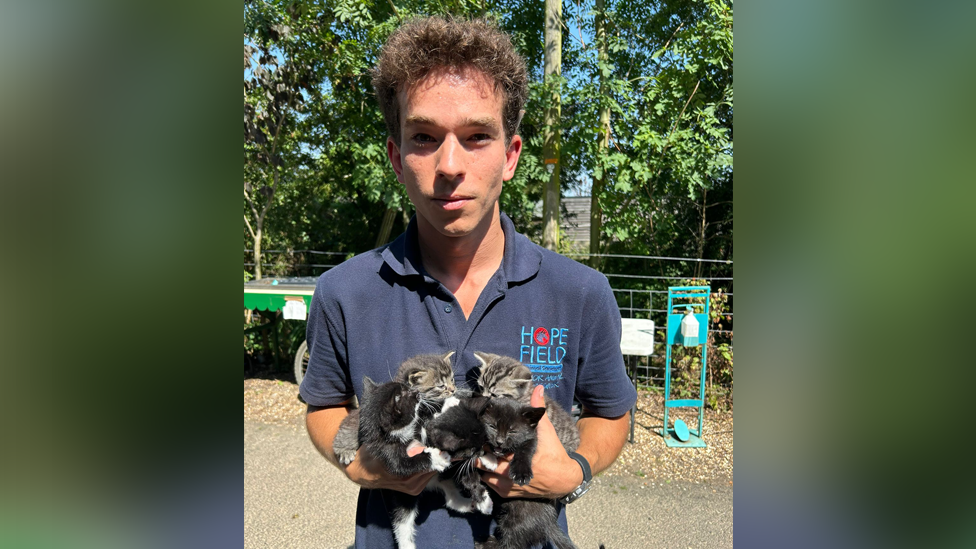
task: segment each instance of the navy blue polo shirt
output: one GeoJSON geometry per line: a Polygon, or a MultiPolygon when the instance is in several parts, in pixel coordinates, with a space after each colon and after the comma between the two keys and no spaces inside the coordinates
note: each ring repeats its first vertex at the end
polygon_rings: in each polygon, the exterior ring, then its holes
{"type": "MultiPolygon", "coordinates": [[[[500,214],[505,240],[503,261],[482,292],[470,316],[467,320],[453,294],[425,271],[421,263],[415,218],[405,233],[388,245],[354,257],[320,276],[311,304],[306,331],[310,360],[299,394],[312,406],[331,406],[346,402],[354,395],[361,397],[364,375],[378,382],[390,381],[403,360],[418,354],[455,352],[452,358],[456,384],[474,389],[479,363],[473,352],[481,351],[517,358],[532,370],[535,384],[544,384],[547,394],[569,410],[574,396],[590,411],[602,417],[617,417],[632,409],[637,394],[625,371],[620,347],[621,321],[616,301],[605,276],[589,267],[538,246],[519,233],[506,215],[500,214]]],[[[478,514],[458,514],[444,508],[444,497],[438,493],[421,493],[416,541],[418,547],[471,547],[473,539],[487,537],[491,518],[478,514]]],[[[357,548],[396,547],[390,527],[386,490],[360,490],[355,539],[357,548]]],[[[565,510],[560,511],[560,524],[566,529],[565,510]]]]}

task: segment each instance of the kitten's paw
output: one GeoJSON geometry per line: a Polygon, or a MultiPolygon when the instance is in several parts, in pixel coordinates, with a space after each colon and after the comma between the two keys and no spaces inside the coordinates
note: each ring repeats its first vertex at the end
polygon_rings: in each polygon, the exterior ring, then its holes
{"type": "Polygon", "coordinates": [[[493,510],[493,501],[487,491],[484,491],[483,498],[479,501],[475,502],[475,508],[481,513],[487,515],[491,515],[493,510]]]}
{"type": "Polygon", "coordinates": [[[496,471],[498,464],[497,460],[495,456],[486,454],[479,457],[480,461],[483,468],[489,471],[496,471]]]}
{"type": "Polygon", "coordinates": [[[430,455],[431,467],[434,471],[443,472],[451,463],[451,459],[448,453],[435,448],[427,447],[424,451],[430,455]]]}
{"type": "Polygon", "coordinates": [[[339,462],[343,465],[348,465],[354,460],[356,455],[356,451],[350,451],[340,451],[336,453],[337,458],[339,462]]]}
{"type": "Polygon", "coordinates": [[[456,397],[452,396],[445,399],[440,413],[446,412],[449,409],[460,404],[460,400],[456,397]]]}
{"type": "Polygon", "coordinates": [[[447,508],[460,513],[471,513],[475,506],[472,500],[462,497],[453,497],[447,494],[445,500],[445,505],[447,508]]]}
{"type": "Polygon", "coordinates": [[[532,479],[533,475],[530,468],[515,467],[513,466],[510,470],[510,476],[515,483],[521,486],[529,483],[532,479]]]}

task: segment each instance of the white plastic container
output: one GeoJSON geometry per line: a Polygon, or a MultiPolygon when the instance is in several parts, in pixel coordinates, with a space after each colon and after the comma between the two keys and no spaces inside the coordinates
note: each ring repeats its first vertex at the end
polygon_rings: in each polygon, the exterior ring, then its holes
{"type": "Polygon", "coordinates": [[[691,308],[688,308],[688,310],[682,319],[680,327],[680,330],[682,338],[682,344],[685,346],[695,346],[699,345],[699,323],[691,308]]]}

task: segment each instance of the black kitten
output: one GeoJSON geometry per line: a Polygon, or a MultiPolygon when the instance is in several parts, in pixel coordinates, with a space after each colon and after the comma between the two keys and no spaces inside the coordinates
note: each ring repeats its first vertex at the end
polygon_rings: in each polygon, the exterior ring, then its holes
{"type": "Polygon", "coordinates": [[[427,489],[438,489],[444,492],[447,508],[464,513],[477,510],[484,514],[490,514],[492,510],[492,501],[485,486],[481,482],[480,475],[474,463],[483,453],[482,449],[487,442],[487,434],[480,417],[489,401],[486,397],[461,397],[456,405],[449,398],[445,403],[443,410],[427,425],[427,445],[449,453],[455,460],[451,466],[428,484],[427,489]]]}
{"type": "MultiPolygon", "coordinates": [[[[560,549],[577,549],[558,524],[558,508],[555,500],[527,499],[505,499],[492,492],[491,497],[496,500],[494,517],[497,524],[494,534],[485,541],[474,545],[479,549],[522,549],[549,541],[560,549]]],[[[523,486],[532,479],[531,463],[537,447],[537,425],[546,411],[544,407],[535,408],[510,398],[493,398],[486,408],[482,418],[493,454],[497,456],[513,453],[509,473],[514,482],[523,486]]],[[[481,457],[482,465],[492,470],[498,463],[489,455],[481,457]]],[[[577,432],[576,436],[560,436],[560,440],[576,440],[572,447],[563,446],[568,452],[575,450],[579,440],[577,432]]],[[[567,429],[565,425],[559,429],[567,429]]]]}

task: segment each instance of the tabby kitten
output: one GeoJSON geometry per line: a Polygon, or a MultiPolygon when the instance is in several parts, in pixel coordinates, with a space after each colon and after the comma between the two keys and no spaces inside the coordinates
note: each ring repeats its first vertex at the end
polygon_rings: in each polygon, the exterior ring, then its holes
{"type": "MultiPolygon", "coordinates": [[[[478,394],[494,398],[504,397],[513,399],[525,404],[529,404],[533,388],[531,370],[514,358],[481,352],[474,352],[475,357],[482,363],[478,378],[478,394]]],[[[575,451],[579,444],[579,434],[572,416],[561,406],[545,394],[546,412],[567,452],[575,451]]]]}
{"type": "MultiPolygon", "coordinates": [[[[393,380],[404,384],[419,395],[421,405],[419,422],[424,423],[439,409],[441,401],[450,396],[456,391],[450,359],[455,352],[452,351],[443,355],[425,354],[409,358],[401,364],[393,380]]],[[[343,420],[333,441],[333,451],[340,463],[346,466],[353,461],[360,445],[359,432],[360,409],[353,409],[343,420]]]]}

